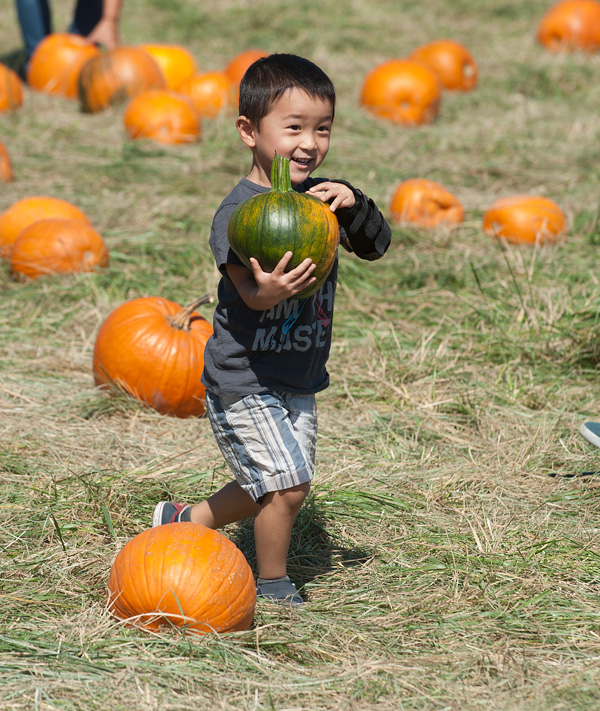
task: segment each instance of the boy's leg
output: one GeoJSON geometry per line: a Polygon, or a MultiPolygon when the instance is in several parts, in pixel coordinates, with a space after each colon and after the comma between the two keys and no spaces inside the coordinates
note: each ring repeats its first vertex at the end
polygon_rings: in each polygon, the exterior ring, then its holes
{"type": "Polygon", "coordinates": [[[218,529],[228,524],[248,518],[255,515],[259,509],[259,505],[251,497],[236,481],[232,481],[217,492],[202,502],[192,507],[189,515],[192,522],[202,524],[213,529],[218,529]]]}
{"type": "Polygon", "coordinates": [[[271,492],[265,495],[259,509],[255,516],[254,529],[258,570],[258,578],[263,579],[278,579],[286,576],[288,555],[293,523],[305,499],[309,489],[309,483],[304,483],[286,490],[271,492]]]}
{"type": "Polygon", "coordinates": [[[212,529],[216,529],[226,525],[255,515],[259,507],[247,492],[245,492],[235,481],[228,484],[207,499],[194,506],[165,501],[159,502],[155,508],[153,518],[153,527],[175,522],[192,522],[202,524],[212,529]]]}

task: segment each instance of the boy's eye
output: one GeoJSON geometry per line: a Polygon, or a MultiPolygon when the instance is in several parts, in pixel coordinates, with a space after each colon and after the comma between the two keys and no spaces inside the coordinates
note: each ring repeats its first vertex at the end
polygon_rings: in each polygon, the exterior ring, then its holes
{"type": "Polygon", "coordinates": [[[324,133],[329,133],[330,131],[330,127],[328,126],[323,126],[319,127],[318,131],[324,133]]]}
{"type": "Polygon", "coordinates": [[[301,129],[302,128],[298,125],[291,125],[290,124],[289,129],[296,131],[301,129]]]}

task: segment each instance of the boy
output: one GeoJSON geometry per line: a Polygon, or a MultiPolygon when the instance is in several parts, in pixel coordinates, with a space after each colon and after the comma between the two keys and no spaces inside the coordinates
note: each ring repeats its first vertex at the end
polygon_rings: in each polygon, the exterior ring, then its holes
{"type": "Polygon", "coordinates": [[[235,123],[241,139],[252,152],[252,168],[221,204],[213,221],[210,242],[221,276],[214,319],[214,334],[206,344],[202,381],[206,389],[206,409],[218,444],[236,479],[196,506],[160,502],[155,509],[153,525],[189,520],[215,528],[253,516],[258,572],[257,597],[296,606],[304,603],[287,574],[286,565],[293,522],[307,495],[314,472],[317,425],[315,394],[328,386],[326,366],[331,340],[331,329],[338,259],[319,292],[303,300],[293,297],[313,282],[315,266],[309,258],[286,274],[285,269],[292,255],[289,251],[271,273],[263,272],[257,261],[251,258],[252,270],[246,268],[229,247],[226,228],[234,208],[246,198],[270,190],[270,169],[275,153],[290,159],[291,183],[298,192],[307,192],[328,203],[339,219],[342,246],[368,261],[382,257],[390,242],[391,230],[373,202],[346,182],[309,178],[328,153],[335,106],[335,89],[325,72],[308,60],[290,54],[273,54],[254,63],[247,71],[240,85],[240,115],[235,123]]]}

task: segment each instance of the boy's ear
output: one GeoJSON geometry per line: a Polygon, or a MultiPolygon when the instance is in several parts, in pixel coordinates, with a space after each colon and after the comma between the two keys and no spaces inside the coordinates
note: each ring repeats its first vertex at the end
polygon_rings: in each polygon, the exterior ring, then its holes
{"type": "Polygon", "coordinates": [[[256,144],[255,134],[256,132],[250,120],[244,116],[239,116],[236,122],[236,127],[241,139],[248,147],[253,148],[256,144]]]}

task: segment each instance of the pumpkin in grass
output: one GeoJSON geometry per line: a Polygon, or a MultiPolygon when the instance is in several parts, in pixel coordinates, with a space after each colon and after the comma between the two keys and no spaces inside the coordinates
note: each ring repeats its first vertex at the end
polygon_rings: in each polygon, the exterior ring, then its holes
{"type": "Polygon", "coordinates": [[[308,257],[317,265],[314,274],[316,281],[297,294],[295,298],[305,298],[315,293],[323,284],[334,264],[339,241],[339,225],[336,217],[329,207],[314,196],[293,191],[289,170],[289,159],[276,155],[272,165],[271,178],[272,190],[255,195],[239,204],[231,215],[228,225],[228,238],[232,249],[246,266],[251,269],[250,257],[256,258],[264,271],[271,272],[288,250],[294,254],[287,267],[287,272],[296,267],[308,257]]]}
{"type": "Polygon", "coordinates": [[[410,58],[421,62],[428,66],[436,75],[444,89],[458,91],[470,91],[477,85],[478,68],[472,55],[466,47],[460,43],[453,40],[444,39],[430,42],[419,47],[411,53],[410,58]]]}
{"type": "Polygon", "coordinates": [[[198,72],[197,64],[195,59],[188,49],[180,45],[143,43],[139,47],[150,53],[159,66],[164,76],[167,88],[175,90],[178,89],[181,83],[198,72]]]}
{"type": "Polygon", "coordinates": [[[108,265],[108,251],[100,234],[89,224],[80,220],[56,219],[45,219],[34,223],[21,232],[14,243],[10,257],[12,275],[27,277],[33,279],[43,276],[65,273],[88,272],[108,265]]]}
{"type": "MultiPolygon", "coordinates": [[[[10,157],[6,148],[2,142],[0,142],[0,182],[11,182],[14,178],[10,157]]],[[[0,242],[0,257],[2,253],[2,248],[0,242]]]]}
{"type": "Polygon", "coordinates": [[[78,91],[82,112],[99,112],[114,104],[122,103],[146,90],[154,88],[164,88],[166,83],[162,71],[152,56],[146,51],[138,47],[119,46],[114,49],[102,52],[85,63],[80,72],[78,82],[78,91]]]}
{"type": "Polygon", "coordinates": [[[72,99],[78,99],[78,79],[82,66],[90,59],[98,55],[100,50],[94,43],[79,35],[71,33],[52,33],[44,38],[38,45],[31,57],[27,72],[27,83],[33,89],[53,95],[59,95],[72,99]]]}
{"type": "Polygon", "coordinates": [[[204,348],[213,331],[211,324],[194,310],[201,304],[211,300],[207,297],[202,297],[183,308],[177,303],[158,297],[140,297],[127,302],[116,308],[103,322],[96,337],[93,356],[93,368],[95,385],[106,388],[115,387],[162,413],[182,418],[205,415],[205,390],[200,380],[204,365],[204,348]]]}
{"type": "Polygon", "coordinates": [[[417,224],[426,227],[435,227],[441,225],[453,225],[461,223],[464,219],[464,208],[458,199],[442,185],[431,180],[414,178],[404,181],[397,187],[391,201],[390,208],[394,222],[417,224]]]}
{"type": "Polygon", "coordinates": [[[600,2],[596,0],[562,0],[550,8],[541,20],[538,26],[537,37],[539,42],[548,49],[552,51],[558,51],[581,50],[589,52],[594,52],[600,50],[600,2]]]}
{"type": "Polygon", "coordinates": [[[189,97],[193,102],[201,118],[213,119],[233,105],[234,101],[234,88],[227,76],[222,71],[212,71],[195,75],[183,81],[177,90],[189,97]]]}
{"type": "Polygon", "coordinates": [[[0,112],[5,111],[12,111],[23,105],[23,84],[17,73],[5,65],[0,62],[0,112]]]}
{"type": "Polygon", "coordinates": [[[247,69],[256,61],[261,58],[269,56],[267,52],[257,49],[249,49],[243,51],[231,59],[225,67],[224,72],[234,88],[234,100],[237,101],[240,83],[247,69]]]}
{"type": "Polygon", "coordinates": [[[221,633],[248,630],[253,620],[256,601],[256,589],[252,572],[243,554],[235,544],[221,533],[199,524],[183,522],[163,525],[145,530],[127,542],[118,554],[110,571],[107,606],[110,613],[130,624],[156,633],[162,627],[181,628],[191,634],[221,633]]]}
{"type": "Polygon", "coordinates": [[[165,89],[153,89],[141,93],[132,99],[125,110],[123,117],[124,126],[130,137],[134,139],[150,139],[160,143],[173,144],[196,142],[200,139],[201,127],[200,120],[196,107],[190,98],[180,93],[165,89]]]}
{"type": "Polygon", "coordinates": [[[379,118],[408,126],[426,124],[434,121],[438,115],[441,96],[440,84],[435,74],[425,64],[409,59],[391,59],[377,66],[364,78],[360,100],[362,105],[371,113],[379,118]]]}
{"type": "Polygon", "coordinates": [[[23,230],[39,220],[54,218],[59,218],[73,220],[80,220],[89,224],[89,219],[79,208],[65,200],[59,198],[43,196],[32,196],[20,200],[14,203],[0,215],[0,256],[5,258],[9,257],[16,239],[23,230]]]}
{"type": "Polygon", "coordinates": [[[492,204],[484,214],[483,225],[484,232],[514,244],[552,244],[562,239],[566,228],[566,220],[564,214],[556,203],[547,198],[527,195],[516,195],[499,199],[492,204]]]}

